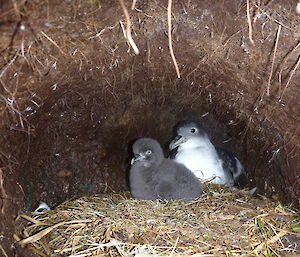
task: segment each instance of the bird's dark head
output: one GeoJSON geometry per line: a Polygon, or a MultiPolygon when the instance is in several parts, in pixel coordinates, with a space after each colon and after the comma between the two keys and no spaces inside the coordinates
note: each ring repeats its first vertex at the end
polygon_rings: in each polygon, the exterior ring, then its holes
{"type": "Polygon", "coordinates": [[[208,136],[205,130],[200,122],[191,120],[186,120],[178,122],[174,128],[175,132],[175,137],[171,142],[169,146],[170,150],[172,150],[179,146],[183,144],[187,144],[187,143],[191,144],[191,148],[195,144],[199,144],[199,143],[202,139],[206,139],[209,137],[208,136]]]}
{"type": "Polygon", "coordinates": [[[144,166],[147,167],[153,166],[157,166],[163,161],[164,157],[164,155],[162,149],[160,145],[156,140],[149,138],[139,138],[133,145],[133,151],[134,157],[131,162],[131,164],[138,162],[144,166]]]}

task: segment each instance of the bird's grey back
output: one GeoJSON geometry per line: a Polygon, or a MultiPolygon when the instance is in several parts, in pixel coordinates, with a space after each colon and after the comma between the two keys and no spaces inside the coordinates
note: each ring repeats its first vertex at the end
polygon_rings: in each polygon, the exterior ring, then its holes
{"type": "Polygon", "coordinates": [[[227,173],[231,175],[234,182],[234,185],[241,187],[247,186],[248,182],[249,182],[244,168],[238,159],[230,152],[224,149],[217,147],[216,146],[216,150],[218,154],[222,161],[222,165],[224,170],[229,172],[230,173],[227,173]]]}

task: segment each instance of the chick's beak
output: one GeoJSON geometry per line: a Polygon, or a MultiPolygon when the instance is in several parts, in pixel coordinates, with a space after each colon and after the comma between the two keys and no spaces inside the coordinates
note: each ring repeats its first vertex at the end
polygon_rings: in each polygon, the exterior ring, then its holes
{"type": "Polygon", "coordinates": [[[169,147],[169,149],[172,150],[179,146],[181,144],[186,142],[187,140],[186,138],[180,135],[178,135],[170,142],[169,147]]]}
{"type": "Polygon", "coordinates": [[[134,158],[131,159],[131,165],[140,160],[145,159],[145,156],[144,155],[140,153],[141,154],[134,154],[134,158]]]}

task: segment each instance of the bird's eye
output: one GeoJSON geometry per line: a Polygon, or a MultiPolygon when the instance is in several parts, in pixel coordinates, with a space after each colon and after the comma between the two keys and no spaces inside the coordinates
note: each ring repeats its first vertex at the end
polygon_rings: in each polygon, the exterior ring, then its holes
{"type": "Polygon", "coordinates": [[[147,150],[146,153],[146,155],[148,155],[152,154],[152,151],[151,150],[147,150]]]}
{"type": "Polygon", "coordinates": [[[195,133],[196,131],[195,127],[194,129],[193,127],[190,131],[191,133],[195,133]]]}

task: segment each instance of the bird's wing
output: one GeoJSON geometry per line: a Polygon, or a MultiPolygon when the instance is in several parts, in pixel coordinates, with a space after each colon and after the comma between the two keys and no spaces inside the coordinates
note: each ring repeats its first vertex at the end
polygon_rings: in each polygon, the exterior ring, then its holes
{"type": "Polygon", "coordinates": [[[229,152],[224,149],[216,147],[216,150],[219,157],[222,161],[222,165],[224,170],[231,173],[232,176],[235,184],[236,185],[240,187],[243,187],[247,185],[249,181],[248,180],[245,170],[243,166],[240,162],[233,154],[229,152]]]}

